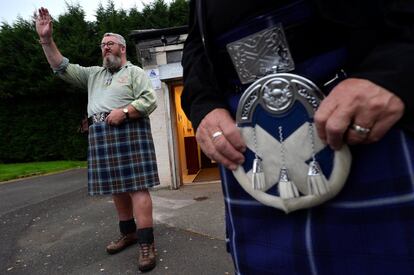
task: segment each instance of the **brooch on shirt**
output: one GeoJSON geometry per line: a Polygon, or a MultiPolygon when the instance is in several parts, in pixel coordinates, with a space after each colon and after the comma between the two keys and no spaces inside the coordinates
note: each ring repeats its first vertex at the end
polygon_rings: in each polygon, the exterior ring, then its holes
{"type": "Polygon", "coordinates": [[[107,86],[111,85],[112,81],[112,77],[113,79],[112,75],[106,79],[105,84],[107,86]]]}

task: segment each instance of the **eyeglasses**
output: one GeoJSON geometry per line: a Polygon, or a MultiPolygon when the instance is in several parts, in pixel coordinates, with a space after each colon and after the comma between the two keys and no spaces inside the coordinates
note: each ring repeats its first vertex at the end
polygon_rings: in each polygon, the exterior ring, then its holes
{"type": "Polygon", "coordinates": [[[110,41],[106,43],[101,43],[100,46],[101,49],[104,49],[105,47],[106,46],[110,48],[114,48],[112,47],[117,44],[117,45],[121,45],[121,44],[113,42],[114,41],[110,41]]]}

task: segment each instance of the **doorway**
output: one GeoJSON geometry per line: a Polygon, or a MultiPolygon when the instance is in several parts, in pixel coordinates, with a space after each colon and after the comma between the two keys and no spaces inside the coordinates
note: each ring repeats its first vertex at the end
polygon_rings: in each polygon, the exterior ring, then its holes
{"type": "Polygon", "coordinates": [[[209,159],[201,150],[196,140],[194,130],[191,123],[181,108],[181,95],[183,88],[182,84],[178,85],[173,85],[172,89],[174,96],[177,131],[177,141],[180,163],[180,176],[182,184],[202,183],[220,180],[219,170],[217,164],[209,159]]]}

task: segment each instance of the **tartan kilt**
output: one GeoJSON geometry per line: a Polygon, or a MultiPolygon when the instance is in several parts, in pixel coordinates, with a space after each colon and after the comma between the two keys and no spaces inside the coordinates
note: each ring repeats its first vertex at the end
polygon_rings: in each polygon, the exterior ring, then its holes
{"type": "Polygon", "coordinates": [[[139,119],[128,122],[118,126],[110,126],[104,122],[92,124],[89,128],[88,165],[88,191],[89,195],[104,195],[138,191],[147,189],[154,186],[159,185],[156,157],[151,131],[150,122],[149,118],[139,118],[139,119]]]}
{"type": "Polygon", "coordinates": [[[230,171],[221,167],[222,184],[225,201],[227,244],[232,256],[237,274],[255,274],[268,275],[272,274],[329,275],[337,275],[362,274],[366,275],[389,274],[409,275],[414,273],[414,137],[399,129],[392,129],[381,141],[366,145],[351,146],[353,160],[350,174],[344,187],[337,197],[319,206],[286,214],[281,210],[263,205],[250,196],[238,183],[230,171]]]}

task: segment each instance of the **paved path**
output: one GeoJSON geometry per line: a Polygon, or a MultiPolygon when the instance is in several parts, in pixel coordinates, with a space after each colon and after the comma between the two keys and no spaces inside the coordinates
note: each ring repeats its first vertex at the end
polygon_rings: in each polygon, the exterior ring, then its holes
{"type": "MultiPolygon", "coordinates": [[[[137,248],[132,247],[116,255],[108,255],[105,251],[105,246],[108,241],[118,236],[116,213],[110,197],[88,197],[86,193],[86,169],[76,169],[58,174],[32,178],[0,184],[0,274],[138,274],[136,263],[137,248]]],[[[203,184],[183,187],[179,190],[160,189],[151,192],[154,204],[155,232],[156,244],[158,251],[158,265],[150,274],[190,275],[195,274],[234,274],[230,257],[225,251],[222,195],[219,184],[203,184]]]]}

